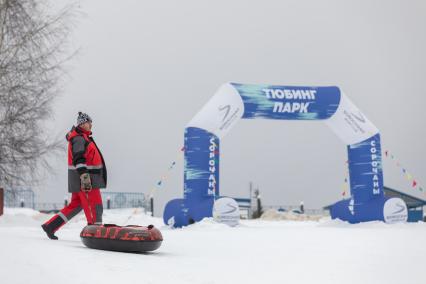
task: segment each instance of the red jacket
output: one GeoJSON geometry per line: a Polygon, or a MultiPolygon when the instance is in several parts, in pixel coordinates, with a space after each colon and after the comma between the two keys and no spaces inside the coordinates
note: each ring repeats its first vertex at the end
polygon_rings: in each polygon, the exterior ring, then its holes
{"type": "Polygon", "coordinates": [[[80,191],[80,175],[87,172],[90,174],[93,188],[106,188],[107,182],[107,172],[105,163],[102,155],[100,151],[92,137],[92,133],[85,130],[79,127],[73,127],[69,133],[65,136],[68,142],[68,188],[69,192],[76,192],[80,191]]]}

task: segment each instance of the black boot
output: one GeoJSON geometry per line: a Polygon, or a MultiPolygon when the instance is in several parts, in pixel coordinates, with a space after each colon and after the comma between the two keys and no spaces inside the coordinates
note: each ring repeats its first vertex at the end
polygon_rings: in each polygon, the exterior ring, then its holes
{"type": "Polygon", "coordinates": [[[49,238],[53,240],[58,240],[58,237],[54,235],[54,231],[51,229],[49,225],[44,224],[41,226],[42,228],[46,233],[49,238]]]}

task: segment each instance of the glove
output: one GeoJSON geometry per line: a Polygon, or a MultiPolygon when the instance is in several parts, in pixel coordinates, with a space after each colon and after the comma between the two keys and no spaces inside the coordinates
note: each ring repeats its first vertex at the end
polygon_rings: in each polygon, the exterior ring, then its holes
{"type": "Polygon", "coordinates": [[[80,175],[81,185],[82,190],[86,192],[89,192],[92,188],[91,179],[89,173],[82,173],[84,174],[80,175]]]}

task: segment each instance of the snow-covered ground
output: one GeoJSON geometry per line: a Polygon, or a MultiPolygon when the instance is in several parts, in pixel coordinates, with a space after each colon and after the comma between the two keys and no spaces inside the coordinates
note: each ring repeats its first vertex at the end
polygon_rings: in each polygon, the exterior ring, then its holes
{"type": "Polygon", "coordinates": [[[239,227],[231,228],[208,219],[184,229],[169,229],[163,225],[161,219],[149,217],[138,210],[106,210],[103,220],[108,223],[148,225],[152,223],[161,229],[164,239],[163,245],[155,252],[143,254],[121,253],[88,249],[80,241],[79,234],[85,222],[82,215],[77,216],[57,233],[59,241],[48,240],[39,225],[51,216],[26,209],[6,209],[5,214],[0,217],[0,283],[20,283],[62,283],[80,284],[85,283],[261,283],[337,283],[377,284],[426,283],[426,223],[388,225],[377,222],[354,225],[322,218],[319,222],[309,221],[263,221],[257,220],[243,221],[239,227]]]}

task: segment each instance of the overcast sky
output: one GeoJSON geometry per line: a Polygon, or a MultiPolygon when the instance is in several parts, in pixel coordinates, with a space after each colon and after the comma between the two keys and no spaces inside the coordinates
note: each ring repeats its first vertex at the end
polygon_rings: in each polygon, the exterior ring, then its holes
{"type": "MultiPolygon", "coordinates": [[[[165,202],[183,195],[182,145],[184,127],[224,81],[306,86],[338,85],[381,131],[383,149],[389,149],[417,180],[426,187],[426,114],[424,110],[426,101],[426,1],[343,1],[339,0],[321,1],[250,1],[244,0],[118,1],[81,1],[80,9],[86,15],[76,23],[71,45],[80,49],[79,55],[69,63],[69,74],[63,96],[57,101],[53,135],[64,135],[75,122],[78,110],[89,113],[94,121],[94,137],[102,151],[108,166],[110,191],[148,192],[175,159],[177,166],[156,196],[157,215],[161,215],[165,202]]],[[[259,187],[265,204],[274,205],[298,204],[303,199],[307,208],[318,208],[340,199],[346,171],[346,146],[321,122],[249,120],[240,122],[221,142],[221,194],[247,198],[249,180],[259,187]]],[[[39,191],[39,200],[61,202],[67,191],[67,163],[65,154],[54,162],[57,171],[39,191]]],[[[384,176],[386,185],[417,194],[392,161],[384,160],[384,176]]]]}

